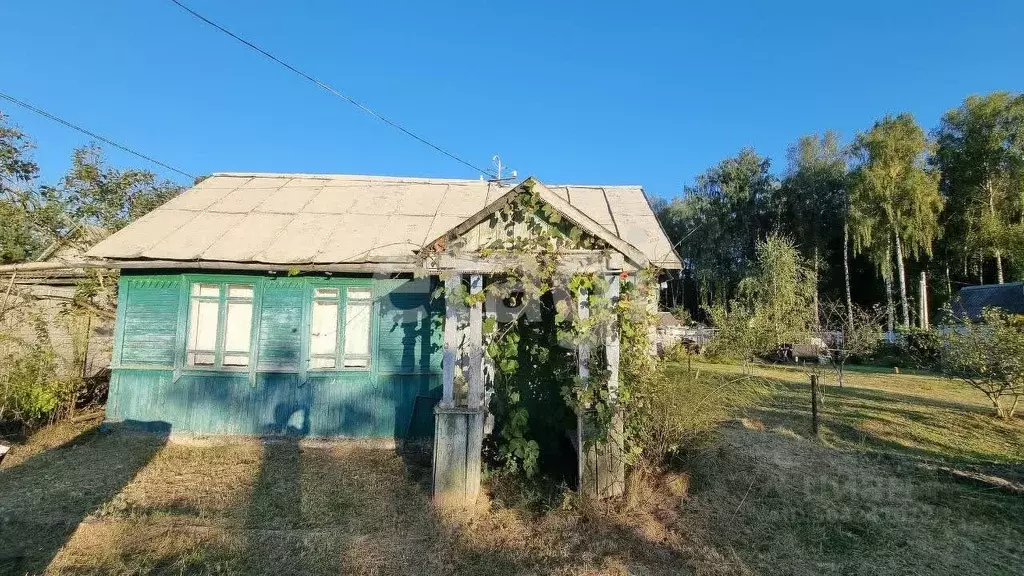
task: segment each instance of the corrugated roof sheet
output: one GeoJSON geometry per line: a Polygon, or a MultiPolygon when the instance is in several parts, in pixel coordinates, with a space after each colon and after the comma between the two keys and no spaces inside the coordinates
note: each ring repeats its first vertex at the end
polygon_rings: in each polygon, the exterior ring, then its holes
{"type": "MultiPolygon", "coordinates": [[[[484,181],[342,175],[267,174],[215,174],[93,247],[88,256],[121,260],[168,260],[282,264],[327,264],[413,262],[416,250],[478,212],[512,187],[484,181]]],[[[676,269],[680,265],[640,186],[555,186],[547,187],[609,231],[641,251],[652,263],[676,269]]]]}
{"type": "Polygon", "coordinates": [[[1024,315],[1024,283],[1018,281],[1017,283],[971,286],[961,288],[952,303],[953,313],[959,318],[966,316],[973,321],[981,320],[982,310],[989,307],[1000,309],[1008,313],[1024,315]]]}

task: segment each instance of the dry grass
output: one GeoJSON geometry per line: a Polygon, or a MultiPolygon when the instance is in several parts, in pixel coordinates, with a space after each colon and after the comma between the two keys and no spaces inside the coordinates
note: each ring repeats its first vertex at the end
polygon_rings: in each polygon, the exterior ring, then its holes
{"type": "MultiPolygon", "coordinates": [[[[429,502],[429,462],[421,455],[350,445],[311,446],[293,443],[194,444],[168,443],[161,435],[96,431],[97,418],[50,427],[17,446],[0,471],[0,573],[105,574],[797,574],[1019,574],[1024,563],[1024,495],[984,482],[986,476],[1017,480],[1024,474],[1024,421],[1004,423],[988,416],[983,401],[949,383],[926,376],[855,372],[843,392],[829,386],[821,441],[809,439],[806,375],[796,371],[759,367],[756,372],[772,389],[714,414],[732,419],[696,450],[687,451],[683,469],[667,474],[640,468],[629,478],[629,497],[613,506],[558,494],[523,504],[495,477],[491,494],[477,510],[461,513],[435,509],[429,502]],[[973,471],[981,480],[955,475],[950,470],[973,471]]],[[[702,364],[699,369],[718,373],[707,385],[716,392],[737,368],[702,364]]]]}
{"type": "MultiPolygon", "coordinates": [[[[1024,419],[1006,423],[991,416],[983,399],[952,382],[925,375],[899,375],[866,369],[849,374],[846,388],[828,387],[823,414],[821,439],[811,439],[808,375],[798,370],[761,367],[754,372],[775,382],[774,394],[737,412],[735,421],[719,430],[714,441],[691,453],[686,465],[692,476],[690,496],[685,502],[681,522],[737,555],[745,565],[762,574],[1020,574],[1024,567],[1024,495],[991,480],[1020,481],[1024,476],[1024,419]],[[977,472],[973,478],[956,474],[959,470],[977,472]]],[[[732,373],[734,367],[705,365],[701,369],[732,373]]]]}
{"type": "Polygon", "coordinates": [[[6,545],[0,555],[0,572],[15,574],[42,572],[57,574],[218,573],[275,574],[628,574],[728,573],[714,551],[681,539],[653,515],[651,506],[622,513],[583,503],[539,512],[493,504],[464,515],[436,509],[429,504],[429,463],[417,456],[351,445],[309,447],[290,442],[198,445],[165,442],[161,436],[128,432],[101,433],[88,426],[61,446],[39,451],[33,440],[15,450],[24,456],[0,470],[0,538],[6,545]]]}

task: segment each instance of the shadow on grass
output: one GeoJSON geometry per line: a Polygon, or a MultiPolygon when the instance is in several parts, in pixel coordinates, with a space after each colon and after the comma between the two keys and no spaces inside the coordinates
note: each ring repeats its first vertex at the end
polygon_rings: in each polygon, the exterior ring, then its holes
{"type": "Polygon", "coordinates": [[[0,551],[0,573],[15,574],[36,574],[44,571],[82,521],[121,491],[166,443],[171,430],[170,424],[162,422],[129,422],[108,425],[106,430],[92,429],[57,447],[36,455],[18,465],[0,471],[0,542],[4,543],[0,551]]]}

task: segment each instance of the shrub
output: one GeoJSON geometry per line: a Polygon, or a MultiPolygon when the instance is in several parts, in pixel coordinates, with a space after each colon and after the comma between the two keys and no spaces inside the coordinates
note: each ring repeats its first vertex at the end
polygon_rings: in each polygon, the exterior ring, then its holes
{"type": "Polygon", "coordinates": [[[910,328],[900,329],[897,342],[901,356],[911,367],[930,370],[936,369],[941,357],[943,345],[943,338],[937,331],[928,329],[910,328]]]}
{"type": "Polygon", "coordinates": [[[976,324],[966,320],[959,330],[950,333],[939,357],[939,366],[944,375],[952,379],[960,380],[985,394],[992,404],[996,415],[1002,418],[1011,418],[1024,392],[1024,316],[1013,316],[990,308],[984,310],[981,323],[976,324]]]}

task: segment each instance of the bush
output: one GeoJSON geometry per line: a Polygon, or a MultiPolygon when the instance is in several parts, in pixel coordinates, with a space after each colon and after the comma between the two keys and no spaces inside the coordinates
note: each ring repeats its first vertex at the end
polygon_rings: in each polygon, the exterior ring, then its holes
{"type": "Polygon", "coordinates": [[[661,366],[656,377],[648,380],[643,388],[635,389],[630,418],[634,425],[631,438],[642,460],[657,466],[670,462],[684,449],[701,439],[718,424],[732,416],[738,407],[749,406],[771,389],[771,384],[764,378],[714,372],[688,371],[677,364],[666,363],[661,366]]]}
{"type": "Polygon", "coordinates": [[[1012,418],[1024,392],[1024,316],[1008,315],[996,309],[987,308],[983,311],[981,324],[965,321],[960,329],[950,333],[940,355],[939,368],[946,377],[962,381],[985,394],[992,404],[996,416],[1007,419],[1012,418]]]}
{"type": "Polygon", "coordinates": [[[901,357],[913,368],[932,370],[938,367],[943,347],[943,338],[936,330],[913,328],[901,329],[897,341],[901,357]]]}
{"type": "Polygon", "coordinates": [[[58,420],[73,412],[80,398],[94,400],[96,390],[103,386],[98,382],[92,382],[88,387],[76,370],[63,366],[48,336],[45,322],[40,315],[28,319],[35,324],[36,337],[31,340],[24,340],[6,333],[0,333],[0,425],[17,428],[31,428],[58,420]]]}

